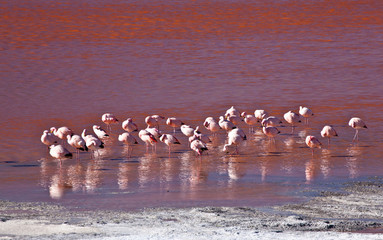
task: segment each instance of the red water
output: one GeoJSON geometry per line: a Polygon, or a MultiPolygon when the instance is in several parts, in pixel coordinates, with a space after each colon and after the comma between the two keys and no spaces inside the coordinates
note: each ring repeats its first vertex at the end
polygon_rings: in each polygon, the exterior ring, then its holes
{"type": "MultiPolygon", "coordinates": [[[[363,0],[347,1],[167,1],[73,1],[15,0],[0,2],[0,110],[0,199],[24,201],[55,201],[72,206],[131,209],[154,206],[239,205],[261,206],[302,200],[323,190],[338,190],[343,182],[381,175],[383,170],[382,152],[383,62],[383,2],[363,0]],[[79,134],[86,127],[90,132],[92,124],[101,124],[101,114],[112,111],[120,120],[130,117],[143,129],[145,116],[153,114],[178,117],[188,124],[200,127],[207,116],[219,117],[232,105],[249,113],[262,108],[281,118],[289,110],[297,111],[300,104],[310,107],[315,113],[308,126],[300,125],[294,135],[290,135],[290,128],[283,126],[274,146],[262,134],[248,135],[249,140],[241,146],[239,156],[227,156],[222,151],[225,135],[221,131],[208,153],[200,162],[188,148],[186,139],[180,132],[176,133],[182,144],[175,149],[169,159],[165,145],[158,144],[157,154],[146,154],[143,143],[136,147],[129,160],[123,147],[116,139],[122,129],[115,125],[112,137],[99,159],[91,160],[89,154],[81,154],[79,163],[74,159],[65,161],[62,167],[48,155],[39,139],[44,129],[66,125],[79,134]],[[310,133],[319,137],[319,132],[325,124],[333,124],[340,136],[333,140],[331,147],[316,151],[314,159],[304,143],[304,137],[310,133]],[[346,125],[352,116],[359,116],[367,123],[368,129],[360,132],[360,144],[350,144],[355,131],[346,125]]],[[[163,126],[164,132],[172,132],[171,128],[163,126]]]]}

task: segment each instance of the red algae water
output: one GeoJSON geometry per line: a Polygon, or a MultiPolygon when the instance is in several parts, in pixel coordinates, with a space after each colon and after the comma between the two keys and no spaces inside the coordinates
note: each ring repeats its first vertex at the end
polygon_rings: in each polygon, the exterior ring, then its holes
{"type": "MultiPolygon", "coordinates": [[[[51,201],[74,207],[129,210],[151,207],[230,206],[265,206],[301,201],[324,190],[338,191],[343,183],[382,175],[383,171],[383,110],[383,14],[383,2],[366,0],[344,1],[231,1],[227,0],[207,1],[108,1],[104,0],[92,1],[0,0],[0,110],[0,199],[18,201],[51,201]],[[40,142],[41,132],[52,127],[68,126],[78,134],[85,128],[91,133],[94,123],[106,128],[101,121],[102,113],[113,112],[121,122],[130,116],[141,130],[145,127],[144,120],[147,115],[159,114],[168,117],[176,117],[208,134],[202,125],[205,118],[210,116],[216,119],[232,106],[251,115],[257,109],[263,109],[283,120],[283,114],[291,110],[298,112],[300,105],[309,107],[315,113],[307,125],[300,123],[292,135],[290,126],[285,122],[279,127],[280,133],[273,144],[263,135],[259,125],[252,134],[244,122],[239,125],[247,134],[248,139],[240,146],[238,155],[228,155],[222,151],[226,135],[222,129],[212,140],[208,153],[200,159],[189,149],[187,138],[178,130],[175,134],[182,144],[175,146],[169,157],[166,145],[157,143],[157,152],[147,151],[143,142],[134,147],[132,156],[128,158],[127,149],[116,139],[122,131],[121,125],[115,125],[99,156],[93,159],[89,153],[81,153],[79,158],[64,160],[62,164],[50,157],[46,146],[40,142]],[[359,143],[351,143],[355,131],[346,123],[354,116],[361,117],[369,128],[361,130],[359,143]],[[320,130],[327,124],[332,124],[339,134],[327,147],[327,140],[320,137],[320,130]],[[303,141],[307,135],[314,135],[322,141],[323,149],[315,149],[313,157],[303,141]]],[[[166,133],[172,133],[172,128],[162,124],[159,128],[166,133]]]]}

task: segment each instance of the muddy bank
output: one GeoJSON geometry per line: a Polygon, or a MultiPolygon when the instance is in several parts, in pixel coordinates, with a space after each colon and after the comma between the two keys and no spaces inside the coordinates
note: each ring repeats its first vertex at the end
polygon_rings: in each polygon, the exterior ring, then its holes
{"type": "MultiPolygon", "coordinates": [[[[244,207],[212,207],[177,209],[159,208],[133,212],[99,211],[85,211],[81,209],[68,209],[58,205],[42,203],[20,203],[4,201],[0,201],[0,239],[14,238],[19,239],[65,239],[85,239],[104,238],[117,239],[122,238],[167,239],[188,238],[211,239],[255,237],[270,238],[286,238],[309,237],[314,239],[353,238],[357,239],[360,235],[352,232],[370,229],[378,229],[383,228],[383,201],[381,197],[383,192],[383,184],[382,179],[372,179],[371,181],[348,184],[341,193],[337,192],[323,192],[321,196],[302,204],[291,204],[263,209],[244,207]]],[[[383,234],[364,234],[364,239],[383,239],[383,234]]]]}

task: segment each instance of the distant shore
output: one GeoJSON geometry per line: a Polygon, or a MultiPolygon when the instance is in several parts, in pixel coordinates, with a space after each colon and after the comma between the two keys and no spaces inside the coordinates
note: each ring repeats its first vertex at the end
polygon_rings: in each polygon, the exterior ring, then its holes
{"type": "Polygon", "coordinates": [[[320,196],[301,204],[291,204],[263,209],[247,207],[206,207],[175,209],[169,208],[157,208],[131,212],[115,211],[89,211],[68,209],[56,204],[0,201],[0,239],[245,239],[253,238],[272,239],[371,239],[383,239],[383,179],[375,178],[368,181],[351,183],[344,187],[344,192],[323,192],[320,196]]]}

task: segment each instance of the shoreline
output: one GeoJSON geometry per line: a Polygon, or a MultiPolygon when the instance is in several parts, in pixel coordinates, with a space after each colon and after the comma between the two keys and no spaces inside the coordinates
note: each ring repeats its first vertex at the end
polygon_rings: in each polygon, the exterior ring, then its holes
{"type": "Polygon", "coordinates": [[[359,239],[362,233],[364,239],[383,239],[383,233],[383,178],[373,178],[369,181],[348,183],[341,192],[322,192],[320,196],[303,203],[261,208],[253,207],[204,207],[182,208],[150,208],[139,211],[114,211],[98,210],[94,211],[66,208],[58,204],[42,203],[0,201],[0,239],[182,239],[238,239],[260,237],[264,239],[303,239],[309,237],[315,239],[359,239]]]}

